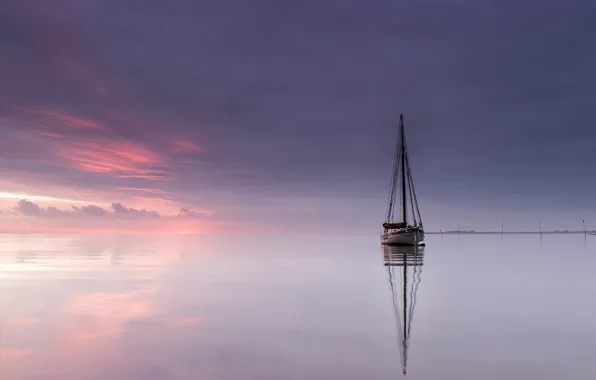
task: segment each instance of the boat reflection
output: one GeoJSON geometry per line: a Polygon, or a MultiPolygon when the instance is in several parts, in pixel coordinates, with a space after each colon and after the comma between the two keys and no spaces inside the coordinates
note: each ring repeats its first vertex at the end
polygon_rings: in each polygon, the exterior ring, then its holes
{"type": "Polygon", "coordinates": [[[383,246],[384,264],[387,268],[389,282],[391,290],[392,303],[396,325],[403,375],[407,375],[407,370],[408,352],[412,321],[416,303],[416,294],[421,281],[421,277],[424,253],[424,246],[387,246],[383,246]]]}

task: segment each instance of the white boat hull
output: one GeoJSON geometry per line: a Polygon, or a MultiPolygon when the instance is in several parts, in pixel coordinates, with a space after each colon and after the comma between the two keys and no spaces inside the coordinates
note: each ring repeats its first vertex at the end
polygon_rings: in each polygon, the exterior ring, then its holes
{"type": "Polygon", "coordinates": [[[391,245],[410,245],[408,246],[424,245],[424,231],[421,229],[410,229],[406,230],[397,230],[388,232],[381,235],[381,240],[382,244],[391,245]]]}

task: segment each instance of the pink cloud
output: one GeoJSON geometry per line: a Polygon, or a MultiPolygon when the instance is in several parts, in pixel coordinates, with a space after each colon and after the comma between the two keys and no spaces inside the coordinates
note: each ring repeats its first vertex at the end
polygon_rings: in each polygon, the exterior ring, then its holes
{"type": "Polygon", "coordinates": [[[172,148],[174,153],[201,153],[205,150],[192,142],[184,140],[174,140],[172,143],[172,148]]]}
{"type": "Polygon", "coordinates": [[[38,130],[33,132],[41,136],[48,137],[55,139],[64,139],[65,137],[65,135],[60,133],[44,131],[43,130],[41,131],[38,130]]]}
{"type": "Polygon", "coordinates": [[[2,97],[0,100],[1,105],[6,108],[7,116],[4,117],[5,124],[20,128],[27,127],[31,129],[36,133],[57,134],[57,130],[74,129],[86,130],[109,131],[108,127],[98,120],[64,111],[65,110],[45,107],[26,105],[22,105],[23,101],[2,97]]]}
{"type": "Polygon", "coordinates": [[[64,160],[68,166],[84,171],[96,173],[112,173],[121,178],[168,179],[173,176],[165,169],[170,164],[166,158],[142,145],[128,141],[104,139],[93,141],[73,141],[58,147],[54,153],[64,160]]]}
{"type": "Polygon", "coordinates": [[[144,204],[150,204],[156,206],[158,205],[163,206],[167,206],[169,207],[174,205],[174,201],[167,199],[156,197],[132,196],[132,200],[136,202],[144,204]]]}
{"type": "MultiPolygon", "coordinates": [[[[110,86],[107,80],[98,73],[97,68],[92,67],[89,63],[83,61],[81,56],[77,55],[73,49],[65,45],[56,44],[55,46],[48,45],[51,56],[51,62],[62,72],[68,75],[74,80],[82,84],[91,89],[96,93],[100,95],[109,95],[110,86]]],[[[57,40],[52,41],[57,43],[57,40]]]]}
{"type": "MultiPolygon", "coordinates": [[[[89,41],[82,40],[80,35],[76,33],[72,33],[72,29],[66,29],[59,20],[46,16],[52,13],[53,8],[42,7],[33,11],[46,24],[46,28],[40,28],[31,34],[31,36],[38,46],[46,52],[50,64],[60,73],[74,82],[84,86],[88,88],[98,95],[109,95],[112,86],[104,73],[98,66],[93,64],[93,59],[84,55],[83,51],[89,41]]],[[[68,21],[72,25],[78,21],[75,18],[68,21]]]]}
{"type": "Polygon", "coordinates": [[[135,179],[153,180],[157,181],[161,181],[170,179],[170,177],[166,175],[150,174],[146,174],[138,173],[136,174],[127,174],[119,175],[120,178],[135,179]]]}
{"type": "Polygon", "coordinates": [[[37,122],[41,124],[45,124],[49,126],[64,126],[72,128],[93,129],[102,130],[104,131],[108,129],[99,122],[91,119],[87,119],[62,112],[63,111],[44,109],[22,109],[26,112],[39,117],[37,122]]]}
{"type": "Polygon", "coordinates": [[[153,203],[157,202],[169,204],[176,198],[176,194],[171,192],[165,191],[161,189],[157,188],[151,188],[129,187],[120,187],[119,190],[129,193],[134,194],[133,199],[143,202],[147,201],[153,203]]]}
{"type": "Polygon", "coordinates": [[[131,199],[134,203],[168,206],[174,205],[174,201],[177,197],[175,193],[170,192],[162,190],[158,188],[151,188],[129,187],[122,187],[118,190],[133,194],[131,199]]]}
{"type": "Polygon", "coordinates": [[[125,191],[142,192],[151,194],[162,195],[167,195],[168,193],[160,189],[154,188],[140,188],[126,187],[122,187],[118,189],[125,191]]]}

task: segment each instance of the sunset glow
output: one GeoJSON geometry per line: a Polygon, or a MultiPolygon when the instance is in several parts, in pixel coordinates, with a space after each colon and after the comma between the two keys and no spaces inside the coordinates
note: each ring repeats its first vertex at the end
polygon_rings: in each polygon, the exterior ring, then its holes
{"type": "Polygon", "coordinates": [[[16,193],[0,192],[0,199],[15,199],[19,200],[22,199],[26,199],[44,201],[60,202],[69,203],[84,203],[85,201],[78,200],[66,199],[51,197],[47,196],[16,193]]]}
{"type": "Polygon", "coordinates": [[[0,0],[0,380],[460,380],[596,380],[596,106],[596,0],[519,0],[0,0]]]}
{"type": "MultiPolygon", "coordinates": [[[[113,5],[100,1],[43,1],[29,7],[27,1],[10,0],[0,7],[0,74],[7,79],[0,89],[0,232],[19,231],[143,231],[214,231],[306,233],[314,232],[377,233],[384,214],[399,114],[405,114],[418,199],[427,231],[461,228],[499,229],[503,221],[514,230],[534,229],[537,209],[546,228],[576,228],[577,222],[590,217],[579,205],[593,204],[594,183],[589,103],[562,90],[588,85],[579,79],[590,76],[590,59],[569,58],[567,66],[537,69],[551,52],[541,38],[498,38],[499,15],[522,14],[512,10],[493,11],[483,2],[455,2],[444,7],[395,1],[372,7],[363,2],[297,6],[284,1],[251,7],[237,14],[220,4],[202,5],[192,1],[156,2],[149,7],[135,2],[113,5]],[[161,216],[141,227],[135,219],[155,213],[161,216]],[[112,203],[140,212],[112,214],[112,203]],[[572,188],[573,196],[559,201],[566,188],[572,188]],[[470,20],[478,20],[478,29],[468,32],[470,20]],[[36,203],[19,207],[21,199],[36,203]],[[179,217],[181,209],[193,211],[179,217]]],[[[582,40],[586,33],[567,26],[574,12],[570,7],[565,18],[552,17],[564,37],[549,34],[544,40],[586,53],[582,40]]],[[[510,33],[531,33],[518,19],[510,33]]]]}

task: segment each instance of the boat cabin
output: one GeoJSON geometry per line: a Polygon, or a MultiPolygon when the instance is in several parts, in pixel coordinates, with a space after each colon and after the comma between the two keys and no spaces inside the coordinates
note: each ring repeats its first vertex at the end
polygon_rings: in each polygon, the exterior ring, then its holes
{"type": "Polygon", "coordinates": [[[383,226],[386,229],[402,229],[407,227],[408,226],[406,222],[402,222],[398,223],[384,223],[383,226]]]}

